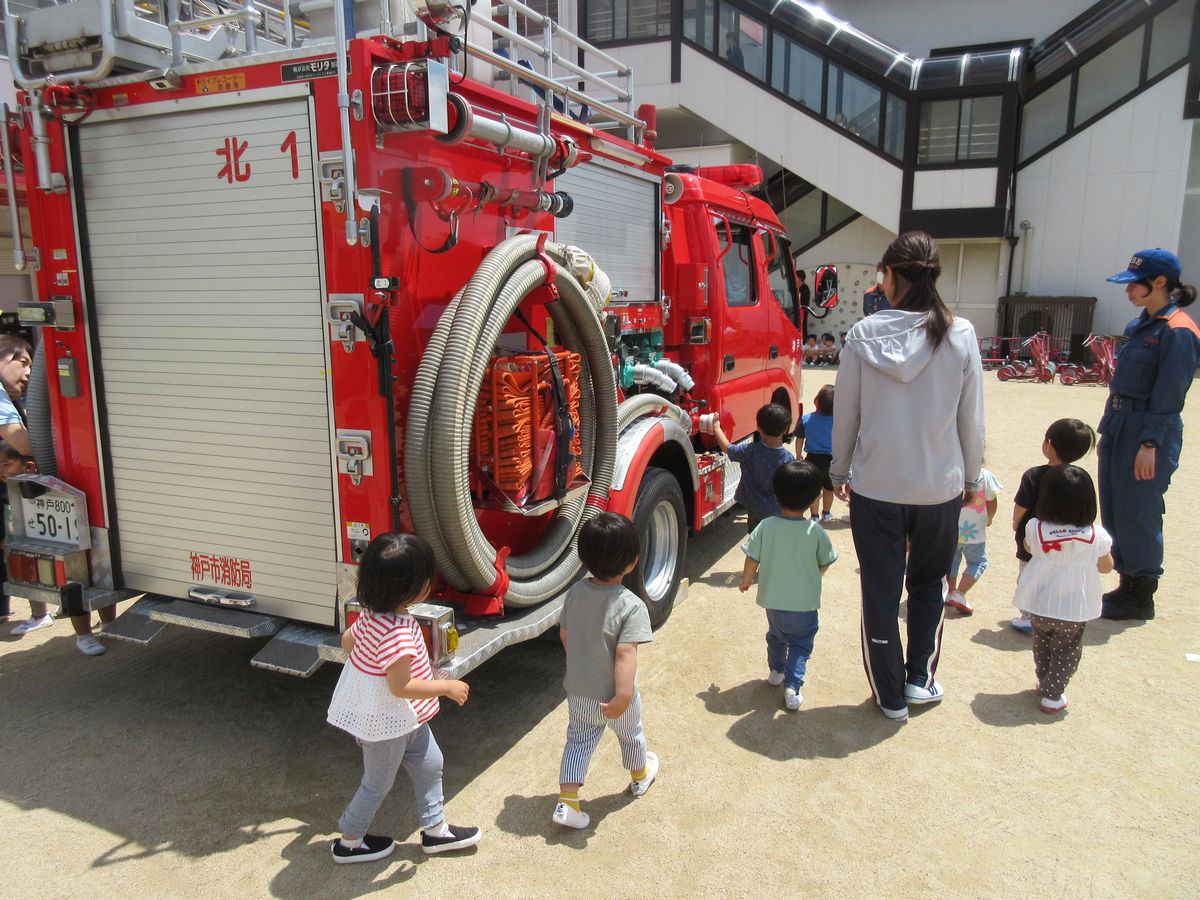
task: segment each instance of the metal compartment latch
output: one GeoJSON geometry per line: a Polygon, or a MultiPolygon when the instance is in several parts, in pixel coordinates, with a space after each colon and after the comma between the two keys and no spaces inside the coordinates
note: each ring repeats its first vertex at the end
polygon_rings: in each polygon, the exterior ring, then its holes
{"type": "Polygon", "coordinates": [[[343,213],[346,208],[345,173],[345,160],[341,153],[320,153],[319,158],[319,178],[322,202],[331,202],[338,213],[343,213]]]}
{"type": "Polygon", "coordinates": [[[333,331],[333,339],[341,342],[346,353],[354,352],[354,343],[365,340],[365,334],[354,324],[354,318],[363,316],[364,298],[360,294],[330,294],[327,301],[327,319],[333,331]]]}
{"type": "Polygon", "coordinates": [[[353,431],[339,429],[336,434],[336,453],[338,461],[338,471],[349,476],[353,485],[359,485],[363,477],[373,475],[373,466],[371,454],[371,433],[364,431],[353,431]]]}

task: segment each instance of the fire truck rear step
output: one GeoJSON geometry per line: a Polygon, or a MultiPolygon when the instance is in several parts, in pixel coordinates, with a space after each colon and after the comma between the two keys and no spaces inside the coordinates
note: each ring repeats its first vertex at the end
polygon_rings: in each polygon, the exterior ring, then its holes
{"type": "Polygon", "coordinates": [[[331,640],[340,641],[340,635],[328,628],[294,623],[289,623],[251,659],[251,665],[272,671],[304,678],[311,676],[325,661],[320,652],[320,647],[331,640]]]}
{"type": "Polygon", "coordinates": [[[140,643],[148,643],[168,624],[245,638],[270,637],[280,632],[285,624],[284,620],[272,616],[200,604],[147,593],[105,630],[107,635],[140,643]]]}
{"type": "MultiPolygon", "coordinates": [[[[559,623],[565,594],[535,607],[508,610],[502,618],[490,619],[456,619],[455,623],[459,636],[458,644],[450,664],[439,669],[443,677],[460,678],[508,646],[537,637],[559,623]]],[[[340,635],[332,634],[318,647],[322,660],[344,664],[347,658],[340,645],[340,635]]]]}

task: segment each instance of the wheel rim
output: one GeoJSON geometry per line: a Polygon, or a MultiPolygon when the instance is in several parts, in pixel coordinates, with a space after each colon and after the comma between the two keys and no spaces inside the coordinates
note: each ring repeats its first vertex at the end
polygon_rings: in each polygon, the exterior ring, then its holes
{"type": "Polygon", "coordinates": [[[646,558],[643,564],[643,582],[649,601],[656,602],[661,600],[671,591],[678,562],[679,546],[679,522],[675,506],[666,500],[657,504],[649,521],[646,548],[646,558]]]}

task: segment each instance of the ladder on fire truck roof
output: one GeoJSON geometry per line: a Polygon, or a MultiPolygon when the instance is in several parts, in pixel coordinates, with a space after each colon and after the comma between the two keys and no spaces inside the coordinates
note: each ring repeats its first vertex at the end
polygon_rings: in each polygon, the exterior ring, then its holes
{"type": "MultiPolygon", "coordinates": [[[[50,81],[68,85],[106,82],[111,79],[168,78],[180,67],[248,57],[266,53],[297,53],[335,40],[335,0],[68,0],[5,0],[5,45],[18,86],[36,90],[50,81]]],[[[624,129],[633,142],[641,143],[645,124],[635,115],[631,68],[568,30],[544,14],[518,0],[499,0],[484,13],[471,8],[464,47],[465,55],[491,69],[485,76],[471,69],[470,64],[451,66],[515,94],[524,91],[527,99],[544,108],[543,123],[553,111],[601,129],[624,129]]],[[[352,0],[354,23],[346,32],[359,37],[374,34],[425,39],[429,7],[463,10],[448,0],[352,0]]]]}

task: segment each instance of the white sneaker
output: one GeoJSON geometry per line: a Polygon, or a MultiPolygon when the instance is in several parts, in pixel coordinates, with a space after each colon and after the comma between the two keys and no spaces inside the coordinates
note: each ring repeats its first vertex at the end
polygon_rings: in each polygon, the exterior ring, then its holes
{"type": "Polygon", "coordinates": [[[851,517],[849,513],[839,516],[839,521],[846,524],[850,524],[851,520],[851,517]]]}
{"type": "Polygon", "coordinates": [[[640,797],[644,795],[655,780],[660,765],[659,760],[656,754],[652,752],[647,752],[646,759],[647,776],[643,779],[630,781],[630,791],[634,797],[640,797]]]}
{"type": "Polygon", "coordinates": [[[944,695],[944,690],[938,682],[934,681],[928,688],[909,683],[904,685],[904,694],[908,703],[919,704],[933,703],[941,700],[944,695]]]}
{"type": "Polygon", "coordinates": [[[106,646],[93,634],[89,634],[83,636],[77,637],[76,644],[79,651],[85,655],[90,656],[97,656],[106,653],[106,646]]]}
{"type": "Polygon", "coordinates": [[[794,711],[799,709],[803,701],[803,697],[798,689],[786,688],[784,694],[784,701],[786,709],[790,711],[794,711]]]}
{"type": "Polygon", "coordinates": [[[1056,699],[1048,698],[1041,698],[1040,703],[1041,712],[1051,714],[1063,711],[1068,707],[1068,701],[1065,693],[1056,699]]]}
{"type": "Polygon", "coordinates": [[[577,829],[582,829],[588,826],[590,822],[590,816],[573,808],[565,803],[559,802],[556,806],[552,815],[552,821],[556,824],[566,827],[577,829]]]}
{"type": "Polygon", "coordinates": [[[897,709],[890,709],[881,706],[879,710],[889,719],[896,722],[902,722],[907,721],[909,713],[907,706],[897,709]]]}
{"type": "Polygon", "coordinates": [[[778,686],[782,684],[785,676],[783,672],[771,670],[769,673],[767,681],[770,686],[778,686]]]}
{"type": "Polygon", "coordinates": [[[51,615],[48,613],[41,617],[31,617],[12,628],[10,632],[13,635],[22,635],[43,628],[52,626],[54,621],[51,615]]]}

